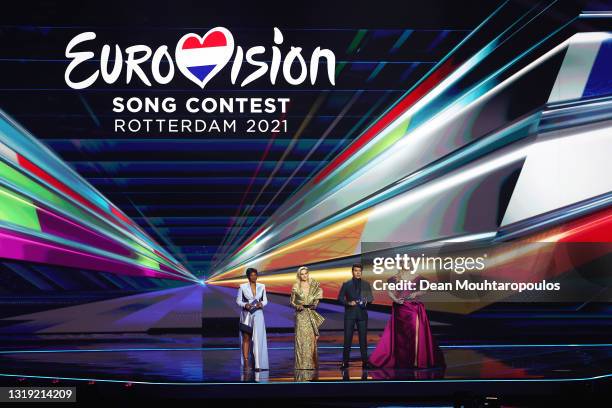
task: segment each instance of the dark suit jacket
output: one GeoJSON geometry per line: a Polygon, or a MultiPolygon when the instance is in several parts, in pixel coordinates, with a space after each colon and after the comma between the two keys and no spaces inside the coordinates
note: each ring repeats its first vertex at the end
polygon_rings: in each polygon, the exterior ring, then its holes
{"type": "MultiPolygon", "coordinates": [[[[345,318],[353,316],[363,318],[367,318],[367,310],[363,309],[357,305],[355,306],[350,306],[347,302],[359,300],[358,294],[352,279],[343,283],[337,300],[345,306],[345,318]]],[[[373,301],[373,296],[371,286],[368,282],[361,278],[361,297],[366,299],[369,304],[373,301]]]]}

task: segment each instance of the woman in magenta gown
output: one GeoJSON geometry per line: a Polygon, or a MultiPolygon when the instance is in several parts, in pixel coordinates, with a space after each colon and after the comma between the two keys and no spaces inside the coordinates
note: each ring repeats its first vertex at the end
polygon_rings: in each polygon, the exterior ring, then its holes
{"type": "MultiPolygon", "coordinates": [[[[415,299],[421,293],[417,291],[401,290],[387,291],[393,302],[391,315],[379,342],[370,358],[370,363],[376,367],[385,368],[419,368],[444,367],[445,363],[443,355],[431,333],[429,321],[423,303],[415,299]]],[[[403,280],[408,282],[413,278],[408,270],[403,270],[387,280],[391,283],[396,283],[403,280]]],[[[413,281],[418,284],[419,276],[413,281]]]]}

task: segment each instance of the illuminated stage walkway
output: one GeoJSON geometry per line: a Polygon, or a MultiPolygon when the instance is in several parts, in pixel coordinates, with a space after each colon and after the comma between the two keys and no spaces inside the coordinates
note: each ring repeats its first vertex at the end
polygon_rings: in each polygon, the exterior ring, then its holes
{"type": "MultiPolygon", "coordinates": [[[[4,347],[0,353],[1,373],[5,379],[37,377],[102,381],[168,383],[237,382],[247,381],[284,382],[315,380],[323,381],[356,380],[524,380],[586,378],[606,376],[612,373],[612,345],[476,345],[442,346],[447,363],[446,369],[417,370],[370,370],[364,373],[356,360],[345,375],[338,369],[341,352],[340,333],[322,335],[319,347],[320,355],[320,369],[316,372],[307,371],[295,373],[293,369],[293,335],[273,334],[269,336],[270,372],[243,374],[239,368],[240,353],[235,338],[202,339],[198,336],[94,335],[70,336],[45,336],[44,348],[33,339],[20,341],[21,347],[4,347]],[[71,341],[78,341],[78,346],[70,345],[71,341]]],[[[354,346],[353,358],[358,359],[358,350],[354,346]]],[[[377,335],[370,335],[372,344],[377,335]]]]}
{"type": "MultiPolygon", "coordinates": [[[[363,401],[397,401],[408,396],[443,403],[454,401],[457,395],[502,395],[506,398],[535,398],[585,391],[608,392],[612,378],[612,344],[556,345],[456,345],[442,346],[447,364],[446,369],[410,370],[375,370],[363,371],[357,361],[345,372],[339,371],[341,332],[323,333],[320,343],[320,370],[297,372],[293,368],[293,334],[276,333],[269,336],[270,371],[242,373],[239,367],[239,351],[236,338],[205,338],[195,335],[146,335],[142,334],[58,335],[0,338],[0,383],[5,386],[76,386],[82,402],[108,397],[138,400],[157,397],[190,398],[252,398],[257,396],[285,398],[318,395],[328,398],[359,398],[363,401]]],[[[374,344],[377,334],[370,335],[370,343],[374,344]]],[[[358,358],[358,350],[353,348],[353,358],[358,358]]]]}

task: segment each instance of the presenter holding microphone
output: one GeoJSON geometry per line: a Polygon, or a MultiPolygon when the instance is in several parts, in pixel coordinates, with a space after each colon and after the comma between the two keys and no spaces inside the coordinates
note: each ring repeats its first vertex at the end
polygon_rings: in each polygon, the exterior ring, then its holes
{"type": "Polygon", "coordinates": [[[240,285],[236,298],[236,302],[241,310],[240,314],[239,331],[241,350],[241,367],[246,370],[253,368],[257,371],[269,370],[266,329],[263,310],[268,302],[266,293],[265,284],[257,283],[258,271],[254,268],[248,268],[246,271],[247,282],[240,285]]]}
{"type": "Polygon", "coordinates": [[[344,324],[344,336],[343,359],[341,369],[348,368],[350,353],[355,325],[357,325],[359,337],[360,352],[363,368],[373,368],[368,362],[367,347],[367,327],[368,319],[367,304],[372,302],[373,298],[371,286],[367,281],[362,280],[362,264],[354,264],[352,267],[352,279],[344,282],[338,296],[338,301],[345,305],[344,324]]]}

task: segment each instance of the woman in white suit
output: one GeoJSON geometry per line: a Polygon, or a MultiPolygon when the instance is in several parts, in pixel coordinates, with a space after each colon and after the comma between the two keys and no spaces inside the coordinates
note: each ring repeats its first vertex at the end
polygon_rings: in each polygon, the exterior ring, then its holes
{"type": "Polygon", "coordinates": [[[236,298],[236,302],[241,309],[240,320],[240,331],[239,329],[241,348],[241,367],[244,369],[254,367],[255,371],[269,370],[266,331],[263,309],[268,303],[264,284],[256,283],[259,272],[254,268],[249,268],[245,271],[249,282],[240,285],[236,298]]]}

